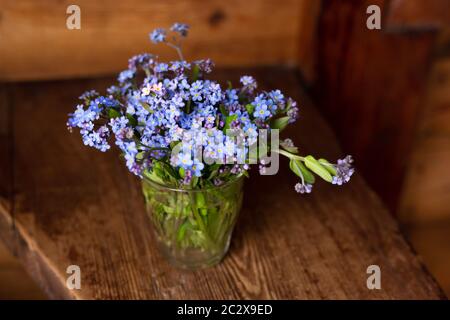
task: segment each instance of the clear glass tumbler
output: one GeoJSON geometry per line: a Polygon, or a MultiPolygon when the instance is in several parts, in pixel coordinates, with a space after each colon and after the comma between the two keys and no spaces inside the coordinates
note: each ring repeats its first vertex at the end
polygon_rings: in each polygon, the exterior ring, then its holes
{"type": "Polygon", "coordinates": [[[220,262],[228,250],[233,229],[242,205],[244,178],[241,176],[220,186],[203,189],[176,189],[162,185],[145,177],[142,181],[142,187],[146,203],[147,213],[153,224],[156,238],[162,253],[172,265],[185,269],[197,269],[212,266],[220,262]]]}

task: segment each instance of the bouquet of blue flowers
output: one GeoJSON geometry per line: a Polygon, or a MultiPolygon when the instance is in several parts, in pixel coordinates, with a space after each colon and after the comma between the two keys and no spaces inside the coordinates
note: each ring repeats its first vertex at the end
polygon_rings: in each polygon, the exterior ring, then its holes
{"type": "Polygon", "coordinates": [[[250,165],[258,165],[262,174],[268,174],[268,152],[290,158],[290,169],[300,178],[294,189],[300,193],[310,193],[316,175],[331,183],[341,185],[349,180],[354,171],[351,165],[352,159],[348,156],[334,164],[324,159],[317,159],[310,155],[301,157],[290,138],[278,142],[278,133],[298,118],[298,104],[278,90],[258,92],[256,80],[250,76],[241,77],[239,87],[233,87],[229,82],[227,87],[207,78],[213,67],[213,62],[209,59],[190,62],[184,60],[181,48],[182,40],[188,35],[189,25],[176,23],[169,30],[157,29],[150,34],[150,39],[155,43],[164,43],[176,49],[180,59],[167,63],[150,54],[142,54],[131,58],[127,69],[119,74],[118,83],[107,89],[107,95],[100,95],[94,91],[89,91],[80,96],[81,102],[69,116],[68,127],[79,129],[85,145],[104,151],[109,149],[112,135],[123,156],[127,167],[131,172],[143,179],[144,194],[152,212],[152,219],[157,227],[160,240],[164,238],[166,247],[183,249],[182,255],[187,255],[186,249],[199,248],[204,251],[226,246],[240,205],[240,187],[231,187],[234,181],[240,181],[242,176],[247,176],[250,165]],[[163,192],[162,188],[179,191],[176,196],[167,191],[163,192]]]}

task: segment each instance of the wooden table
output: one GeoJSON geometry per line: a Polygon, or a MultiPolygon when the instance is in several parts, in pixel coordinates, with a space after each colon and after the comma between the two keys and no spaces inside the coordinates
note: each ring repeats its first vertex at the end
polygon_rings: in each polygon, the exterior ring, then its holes
{"type": "MultiPolygon", "coordinates": [[[[116,153],[102,153],[83,146],[78,134],[69,134],[66,130],[67,113],[73,110],[78,95],[88,88],[103,90],[113,79],[93,79],[39,83],[5,84],[0,87],[0,235],[2,239],[51,298],[104,299],[321,299],[398,299],[437,299],[445,296],[401,235],[394,220],[358,173],[348,185],[338,188],[322,183],[316,184],[314,193],[305,196],[294,193],[295,177],[289,173],[285,160],[277,176],[260,176],[255,172],[246,185],[244,204],[229,253],[222,264],[214,268],[196,272],[180,271],[173,268],[161,257],[152,238],[150,222],[146,218],[138,179],[129,173],[116,153]],[[66,268],[70,265],[79,265],[81,269],[81,290],[69,290],[66,286],[66,268]],[[366,285],[368,265],[380,265],[382,290],[369,290],[366,285]]],[[[333,134],[303,93],[295,72],[287,69],[271,68],[252,70],[222,70],[216,75],[219,80],[230,78],[236,83],[239,75],[246,71],[254,75],[264,87],[278,87],[301,102],[301,119],[286,135],[294,135],[305,153],[313,153],[334,159],[343,155],[333,134]]]]}

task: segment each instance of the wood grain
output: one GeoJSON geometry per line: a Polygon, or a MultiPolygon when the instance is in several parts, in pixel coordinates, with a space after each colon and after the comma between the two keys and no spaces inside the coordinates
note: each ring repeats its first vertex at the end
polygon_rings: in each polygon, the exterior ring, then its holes
{"type": "Polygon", "coordinates": [[[321,108],[334,127],[345,149],[359,159],[360,169],[376,192],[380,195],[392,212],[396,212],[404,175],[412,146],[426,83],[435,35],[429,32],[399,33],[387,33],[383,25],[381,30],[367,30],[366,25],[366,7],[371,4],[379,5],[384,15],[389,2],[384,0],[350,1],[329,0],[323,3],[319,24],[318,79],[316,86],[316,96],[321,108]]]}
{"type": "Polygon", "coordinates": [[[25,271],[23,267],[18,260],[14,258],[0,241],[0,300],[13,299],[23,299],[40,300],[46,298],[43,292],[37,287],[35,283],[25,271]]]}
{"type": "Polygon", "coordinates": [[[300,9],[299,22],[298,49],[297,65],[303,78],[308,85],[312,85],[317,79],[317,43],[318,39],[317,34],[319,19],[321,12],[322,0],[304,0],[300,2],[301,6],[300,9]]]}
{"type": "Polygon", "coordinates": [[[386,19],[386,27],[393,31],[399,31],[423,29],[438,29],[450,26],[450,2],[447,0],[429,0],[425,1],[419,0],[390,0],[390,7],[386,19]]]}
{"type": "MultiPolygon", "coordinates": [[[[358,173],[351,183],[339,189],[319,181],[314,194],[301,197],[292,190],[296,180],[288,171],[286,161],[277,176],[260,176],[256,174],[246,183],[244,204],[229,253],[221,265],[204,271],[188,272],[175,270],[160,256],[151,235],[151,226],[144,213],[143,199],[137,179],[128,172],[115,153],[101,153],[83,146],[77,134],[69,134],[65,129],[66,114],[71,111],[80,92],[89,88],[104,89],[111,79],[90,80],[18,84],[9,87],[14,118],[14,175],[15,195],[14,212],[17,238],[2,232],[1,237],[10,245],[19,247],[18,254],[27,269],[53,298],[106,299],[354,299],[436,299],[445,297],[403,238],[394,220],[358,173]],[[66,267],[71,264],[80,265],[82,274],[82,289],[71,291],[65,288],[66,267]],[[368,290],[366,286],[366,268],[372,264],[380,265],[382,272],[382,290],[368,290]]],[[[270,68],[251,70],[231,70],[218,72],[218,80],[230,79],[236,81],[243,72],[253,74],[264,87],[278,87],[302,102],[302,116],[298,124],[286,134],[296,137],[304,153],[313,153],[332,158],[342,156],[334,135],[303,93],[294,72],[286,69],[270,68]]],[[[1,207],[0,226],[6,230],[11,230],[11,212],[1,207]]]]}
{"type": "Polygon", "coordinates": [[[144,52],[152,52],[171,59],[176,58],[175,51],[167,46],[150,44],[148,33],[156,27],[168,27],[175,22],[185,22],[191,24],[191,32],[184,48],[186,59],[200,59],[209,57],[222,66],[286,64],[293,64],[297,62],[300,44],[308,43],[312,32],[311,23],[303,24],[303,21],[310,21],[310,7],[314,7],[316,1],[304,0],[285,0],[282,4],[274,0],[246,0],[213,1],[191,0],[178,1],[172,0],[127,0],[98,1],[80,0],[75,2],[81,8],[81,30],[67,30],[66,25],[66,8],[74,1],[46,0],[39,1],[27,0],[2,0],[0,4],[0,80],[51,79],[110,74],[125,69],[130,56],[144,52]]]}
{"type": "MultiPolygon", "coordinates": [[[[437,222],[450,219],[450,174],[448,170],[448,164],[450,160],[450,55],[448,52],[445,57],[439,58],[434,62],[428,85],[427,95],[420,118],[419,127],[415,136],[415,143],[409,163],[399,209],[399,217],[404,223],[417,224],[428,222],[437,222]]],[[[450,37],[448,37],[447,47],[450,43],[450,37]]]]}

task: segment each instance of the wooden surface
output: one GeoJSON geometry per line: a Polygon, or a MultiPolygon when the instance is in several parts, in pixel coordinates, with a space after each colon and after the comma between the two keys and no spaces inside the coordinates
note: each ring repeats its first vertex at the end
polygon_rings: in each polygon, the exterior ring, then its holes
{"type": "Polygon", "coordinates": [[[429,78],[427,94],[421,111],[419,125],[415,137],[415,142],[406,177],[402,196],[399,208],[399,216],[404,223],[417,224],[431,222],[437,222],[441,220],[450,220],[450,173],[448,169],[448,164],[450,160],[450,40],[450,30],[441,34],[435,50],[435,57],[429,78]]]}
{"type": "Polygon", "coordinates": [[[389,0],[372,0],[350,1],[330,0],[323,2],[321,16],[319,21],[318,50],[318,80],[316,84],[316,95],[321,108],[328,117],[344,147],[360,160],[360,168],[369,183],[382,198],[392,212],[396,211],[406,166],[408,162],[425,90],[435,35],[430,32],[422,31],[403,33],[388,32],[383,24],[381,30],[368,30],[366,26],[366,7],[372,4],[380,5],[383,17],[388,11],[389,0]]]}
{"type": "Polygon", "coordinates": [[[436,279],[448,297],[450,293],[450,218],[418,223],[410,223],[403,228],[412,246],[420,255],[424,264],[436,279]]]}
{"type": "Polygon", "coordinates": [[[450,295],[450,231],[450,172],[447,167],[450,159],[450,31],[440,32],[435,49],[435,56],[428,81],[426,98],[421,111],[418,129],[415,135],[413,151],[409,162],[401,199],[399,206],[399,213],[398,217],[402,224],[407,226],[406,232],[414,248],[421,254],[424,262],[446,293],[450,295]]]}
{"type": "Polygon", "coordinates": [[[11,254],[0,241],[0,300],[11,299],[20,299],[41,300],[47,298],[44,294],[26,272],[18,260],[14,258],[11,254]]]}
{"type": "Polygon", "coordinates": [[[446,0],[390,0],[390,7],[386,19],[386,23],[388,28],[393,31],[420,29],[426,28],[429,29],[436,29],[450,26],[450,1],[446,0]]]}
{"type": "Polygon", "coordinates": [[[156,27],[168,27],[175,22],[185,22],[191,25],[190,35],[184,47],[185,55],[188,59],[210,58],[222,66],[285,64],[294,64],[299,60],[301,65],[305,64],[309,73],[311,56],[310,44],[312,36],[315,16],[318,0],[285,0],[281,3],[276,0],[212,0],[208,1],[194,0],[117,0],[101,1],[79,0],[75,2],[67,0],[1,0],[0,5],[0,80],[49,79],[108,74],[125,69],[128,58],[135,54],[150,51],[172,59],[176,57],[175,51],[163,45],[153,45],[148,38],[148,33],[156,27]],[[77,4],[81,10],[81,30],[67,30],[66,25],[66,8],[71,4],[77,4]]]}
{"type": "MultiPolygon", "coordinates": [[[[119,158],[113,153],[101,153],[83,146],[77,134],[69,134],[65,129],[66,114],[72,110],[79,93],[88,88],[104,89],[111,79],[96,80],[11,84],[3,86],[4,97],[0,110],[12,110],[10,132],[2,131],[2,150],[9,150],[11,162],[2,164],[0,174],[10,178],[0,180],[4,184],[1,189],[0,236],[22,261],[27,269],[52,298],[94,298],[98,299],[169,298],[229,298],[236,299],[259,298],[309,299],[336,298],[388,299],[393,298],[420,299],[444,298],[443,294],[403,238],[396,223],[358,173],[351,183],[339,189],[319,182],[313,195],[301,196],[292,191],[296,179],[288,172],[285,160],[279,175],[262,177],[256,174],[246,183],[245,200],[229,253],[222,264],[214,268],[196,272],[178,271],[169,266],[159,254],[151,235],[151,226],[144,213],[143,199],[137,179],[128,172],[119,158]],[[71,291],[65,287],[66,267],[72,264],[81,266],[82,289],[71,291]],[[382,290],[368,290],[366,286],[366,268],[373,264],[379,265],[382,272],[382,290]]],[[[302,102],[301,117],[297,125],[286,133],[294,136],[305,153],[313,153],[332,158],[342,156],[333,134],[303,94],[294,71],[283,69],[248,70],[266,87],[278,87],[302,102]]],[[[243,69],[218,72],[218,78],[237,80],[243,69]]]]}

